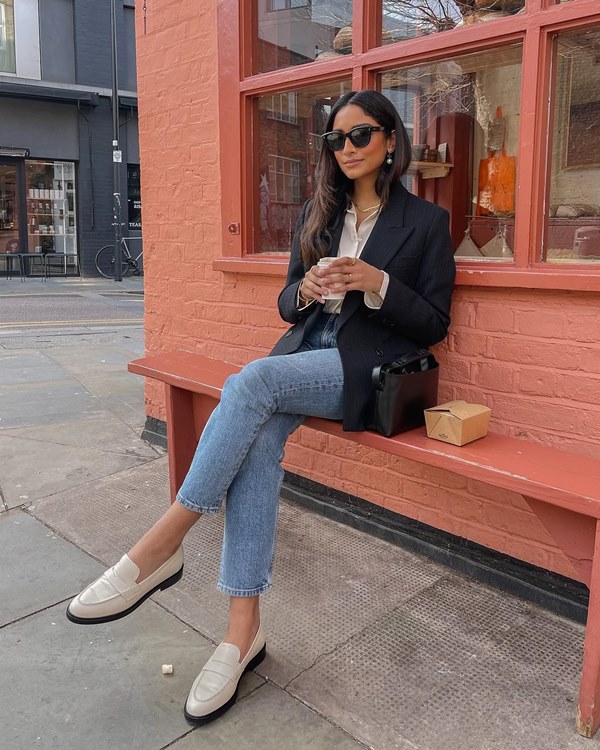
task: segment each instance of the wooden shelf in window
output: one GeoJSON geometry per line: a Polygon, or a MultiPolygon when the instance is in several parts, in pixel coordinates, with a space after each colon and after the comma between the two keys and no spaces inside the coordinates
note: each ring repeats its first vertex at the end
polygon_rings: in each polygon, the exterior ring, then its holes
{"type": "Polygon", "coordinates": [[[423,179],[429,179],[446,177],[453,166],[453,163],[442,162],[412,161],[409,167],[409,172],[420,172],[423,179]]]}

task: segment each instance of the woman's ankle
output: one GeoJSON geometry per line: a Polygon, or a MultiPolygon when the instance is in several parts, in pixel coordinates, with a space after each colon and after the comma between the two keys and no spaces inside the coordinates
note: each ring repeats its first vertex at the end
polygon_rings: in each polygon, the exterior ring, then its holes
{"type": "Polygon", "coordinates": [[[147,540],[143,538],[129,551],[128,556],[136,565],[140,572],[136,581],[138,583],[144,580],[151,575],[167,561],[177,550],[181,543],[162,541],[159,543],[153,540],[147,540]]]}
{"type": "Polygon", "coordinates": [[[224,641],[236,645],[240,652],[240,663],[245,658],[255,638],[260,626],[260,613],[258,603],[258,597],[252,597],[245,600],[242,598],[232,598],[228,627],[224,641]]]}

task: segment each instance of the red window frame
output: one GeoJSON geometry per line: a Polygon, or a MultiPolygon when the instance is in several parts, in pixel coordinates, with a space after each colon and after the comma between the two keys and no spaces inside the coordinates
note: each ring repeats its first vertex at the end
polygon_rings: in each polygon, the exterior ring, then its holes
{"type": "Polygon", "coordinates": [[[476,51],[493,49],[517,42],[523,45],[514,261],[510,263],[486,263],[458,260],[457,285],[600,291],[600,270],[574,262],[567,267],[543,263],[537,258],[543,237],[550,122],[551,63],[554,34],[600,23],[600,5],[597,0],[571,0],[562,4],[549,0],[526,0],[525,12],[504,18],[382,46],[376,46],[381,26],[381,0],[353,0],[353,54],[259,74],[252,74],[251,63],[257,48],[257,20],[249,0],[226,0],[218,5],[220,121],[228,126],[220,128],[220,152],[224,189],[222,196],[223,256],[213,261],[216,270],[279,276],[285,274],[288,259],[256,252],[252,244],[254,222],[258,214],[258,191],[254,190],[253,166],[258,145],[254,135],[257,131],[256,115],[252,103],[254,97],[326,82],[351,78],[354,89],[375,87],[379,73],[401,66],[414,65],[476,51]]]}

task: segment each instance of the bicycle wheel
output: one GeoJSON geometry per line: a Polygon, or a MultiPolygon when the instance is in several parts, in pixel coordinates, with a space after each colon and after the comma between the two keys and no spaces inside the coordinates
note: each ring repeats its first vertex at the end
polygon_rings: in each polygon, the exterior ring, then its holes
{"type": "MultiPolygon", "coordinates": [[[[108,245],[101,248],[96,255],[95,262],[96,267],[99,273],[106,278],[111,279],[115,279],[115,253],[113,245],[108,245]]],[[[122,259],[122,270],[121,275],[125,276],[129,270],[130,267],[127,259],[122,259]]]]}

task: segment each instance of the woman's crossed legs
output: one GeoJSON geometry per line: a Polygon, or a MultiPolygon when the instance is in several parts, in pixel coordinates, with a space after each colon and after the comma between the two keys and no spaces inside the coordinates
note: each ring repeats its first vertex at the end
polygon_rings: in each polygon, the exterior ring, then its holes
{"type": "MultiPolygon", "coordinates": [[[[230,596],[229,625],[223,642],[238,647],[241,667],[251,645],[255,643],[259,624],[259,595],[270,588],[280,487],[283,475],[281,463],[287,438],[308,415],[341,420],[343,403],[343,371],[337,348],[304,350],[290,355],[255,360],[229,379],[224,386],[221,400],[208,421],[199,443],[191,466],[178,495],[177,500],[126,556],[133,563],[138,574],[133,584],[143,590],[145,580],[153,584],[151,592],[161,587],[152,578],[176,556],[186,534],[202,513],[217,513],[226,495],[225,528],[218,588],[230,596]]],[[[99,583],[95,582],[70,605],[70,620],[86,622],[85,608],[78,600],[99,583]]],[[[128,613],[138,605],[132,606],[123,607],[128,613]]],[[[115,619],[123,613],[103,619],[115,619]]]]}

